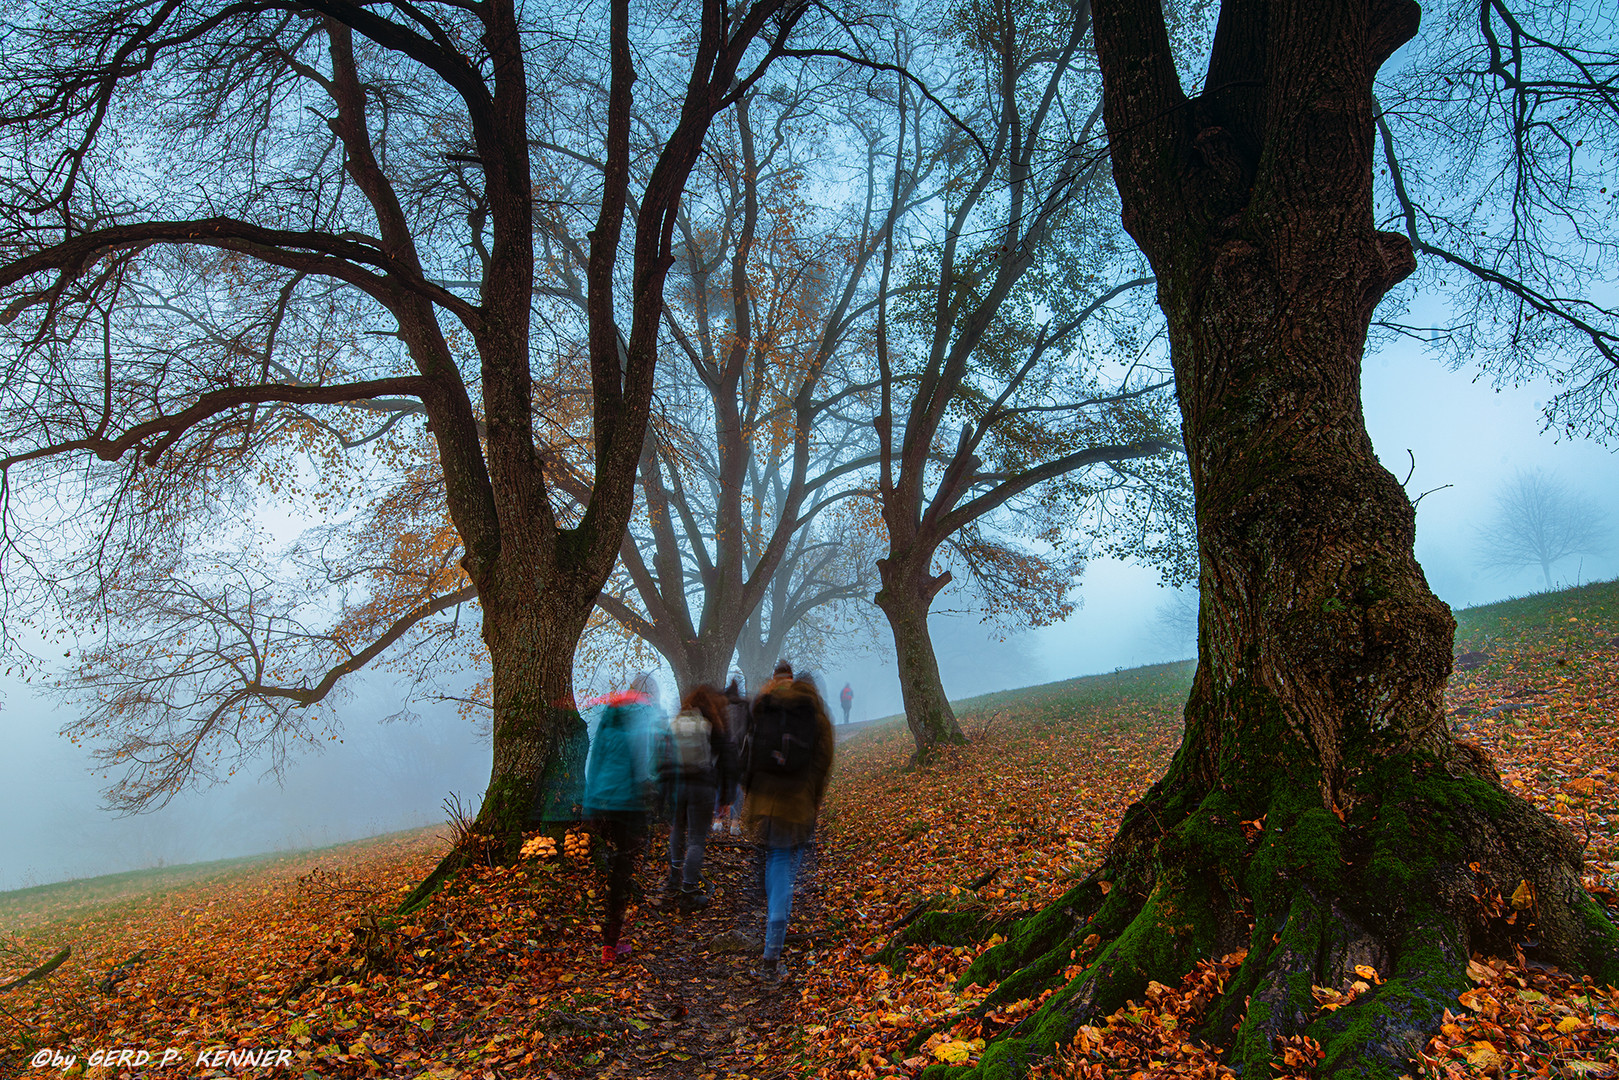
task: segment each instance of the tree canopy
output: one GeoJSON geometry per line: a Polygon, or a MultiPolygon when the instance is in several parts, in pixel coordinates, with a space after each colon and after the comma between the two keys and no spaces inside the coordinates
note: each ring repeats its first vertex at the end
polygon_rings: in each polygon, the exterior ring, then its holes
{"type": "MultiPolygon", "coordinates": [[[[779,1],[647,11],[616,0],[591,13],[487,3],[382,9],[363,4],[31,4],[8,14],[0,150],[5,172],[0,268],[7,361],[0,409],[8,618],[57,605],[107,639],[102,657],[123,665],[122,639],[148,643],[112,681],[89,684],[93,713],[115,730],[103,753],[128,771],[136,802],[168,793],[211,753],[250,755],[263,742],[302,733],[296,715],[422,619],[476,597],[493,674],[495,761],[479,827],[507,836],[536,805],[536,787],[566,789],[582,732],[573,710],[573,649],[620,547],[651,407],[666,281],[681,196],[712,122],[761,80],[808,9],[779,1]],[[296,583],[271,599],[264,573],[235,571],[265,554],[227,536],[232,518],[301,484],[311,500],[345,509],[360,479],[374,484],[392,463],[400,497],[438,499],[455,532],[414,531],[421,602],[383,619],[314,627],[296,583]],[[339,467],[336,452],[358,446],[382,449],[427,433],[436,474],[422,476],[423,454],[339,467]],[[583,310],[557,305],[552,273],[582,282],[583,310]],[[542,230],[536,205],[562,208],[567,235],[542,230]],[[649,125],[635,116],[641,99],[660,103],[649,125]],[[567,242],[582,257],[570,266],[553,256],[567,242]]],[[[367,570],[363,552],[339,577],[352,583],[367,570]]]]}

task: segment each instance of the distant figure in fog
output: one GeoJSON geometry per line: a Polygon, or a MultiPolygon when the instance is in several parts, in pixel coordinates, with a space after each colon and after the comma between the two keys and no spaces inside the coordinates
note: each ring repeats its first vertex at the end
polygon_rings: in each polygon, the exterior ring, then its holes
{"type": "Polygon", "coordinates": [[[686,914],[708,906],[710,897],[702,885],[701,870],[717,798],[723,798],[722,808],[727,814],[735,781],[736,764],[728,731],[728,702],[723,694],[713,686],[699,685],[688,694],[679,713],[670,723],[660,766],[675,795],[669,840],[669,869],[665,890],[679,889],[678,908],[686,914]]]}
{"type": "Polygon", "coordinates": [[[782,956],[797,876],[806,850],[812,840],[818,812],[833,763],[834,733],[823,702],[812,681],[777,677],[770,681],[753,705],[743,783],[747,793],[744,819],[764,857],[766,923],[762,963],[754,972],[763,982],[778,983],[787,975],[782,956]]]}
{"type": "Polygon", "coordinates": [[[607,696],[586,764],[584,815],[594,820],[599,835],[609,847],[607,910],[602,926],[602,964],[610,964],[628,957],[632,947],[621,939],[631,882],[647,833],[648,806],[653,795],[652,736],[661,719],[656,705],[657,687],[650,673],[637,674],[628,691],[607,696]]]}
{"type": "Polygon", "coordinates": [[[850,683],[846,683],[840,694],[839,699],[841,704],[843,716],[843,722],[846,726],[850,721],[850,713],[854,694],[850,683]]]}

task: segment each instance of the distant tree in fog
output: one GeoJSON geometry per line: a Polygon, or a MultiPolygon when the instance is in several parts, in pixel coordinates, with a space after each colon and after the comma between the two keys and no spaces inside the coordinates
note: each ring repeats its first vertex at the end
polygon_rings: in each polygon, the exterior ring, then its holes
{"type": "Polygon", "coordinates": [[[1178,657],[1196,656],[1200,597],[1195,587],[1172,592],[1167,600],[1157,608],[1150,631],[1154,643],[1178,657]]]}
{"type": "Polygon", "coordinates": [[[1539,565],[1547,591],[1553,588],[1551,565],[1574,555],[1596,555],[1605,552],[1610,534],[1605,515],[1594,503],[1569,491],[1563,483],[1537,470],[1517,473],[1497,494],[1495,515],[1478,530],[1478,551],[1484,568],[1507,573],[1539,565]]]}

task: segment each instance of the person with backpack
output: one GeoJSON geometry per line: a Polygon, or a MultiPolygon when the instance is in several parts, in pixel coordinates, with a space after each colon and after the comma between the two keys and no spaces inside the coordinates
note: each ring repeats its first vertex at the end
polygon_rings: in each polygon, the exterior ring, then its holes
{"type": "Polygon", "coordinates": [[[736,764],[728,732],[726,697],[713,686],[699,685],[688,694],[679,713],[670,721],[661,765],[674,794],[669,841],[669,868],[665,891],[679,888],[678,909],[685,914],[707,907],[711,899],[702,886],[701,871],[717,793],[726,798],[725,809],[729,810],[729,794],[735,783],[736,764]]]}
{"type": "Polygon", "coordinates": [[[609,849],[606,912],[601,931],[601,962],[607,966],[628,958],[632,947],[621,939],[631,885],[647,833],[648,806],[653,796],[652,737],[660,719],[655,701],[658,691],[650,673],[637,675],[629,691],[608,695],[591,743],[585,771],[584,814],[595,822],[596,830],[609,849]]]}
{"type": "Polygon", "coordinates": [[[846,683],[840,694],[840,701],[842,709],[843,719],[843,724],[847,725],[850,721],[850,713],[854,694],[850,683],[846,683]]]}
{"type": "Polygon", "coordinates": [[[793,679],[772,679],[754,702],[743,768],[743,788],[747,791],[744,818],[764,857],[766,924],[762,962],[754,974],[763,981],[776,984],[788,975],[781,958],[798,873],[815,828],[818,813],[834,759],[834,731],[817,687],[806,676],[793,679]]]}

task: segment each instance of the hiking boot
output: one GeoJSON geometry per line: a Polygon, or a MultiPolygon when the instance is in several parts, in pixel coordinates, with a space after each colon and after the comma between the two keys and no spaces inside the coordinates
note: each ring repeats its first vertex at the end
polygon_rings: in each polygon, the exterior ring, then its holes
{"type": "Polygon", "coordinates": [[[670,866],[667,872],[663,887],[665,892],[670,893],[678,892],[682,886],[683,872],[681,867],[670,866]]]}
{"type": "Polygon", "coordinates": [[[788,977],[789,973],[787,966],[782,960],[765,958],[749,973],[756,979],[767,985],[778,985],[788,977]]]}
{"type": "Polygon", "coordinates": [[[688,914],[703,910],[711,904],[711,897],[708,892],[699,886],[692,888],[682,888],[678,902],[678,910],[684,914],[688,914]]]}

